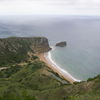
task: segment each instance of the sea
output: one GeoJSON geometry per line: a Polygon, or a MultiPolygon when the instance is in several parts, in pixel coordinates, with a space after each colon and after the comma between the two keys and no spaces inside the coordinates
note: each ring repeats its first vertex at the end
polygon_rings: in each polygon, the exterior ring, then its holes
{"type": "Polygon", "coordinates": [[[74,77],[75,79],[84,81],[88,79],[88,78],[92,78],[100,74],[100,16],[74,16],[62,15],[64,16],[59,15],[53,16],[55,15],[42,15],[44,16],[38,15],[34,15],[14,16],[16,15],[10,16],[11,15],[7,16],[0,16],[0,38],[4,38],[13,36],[24,37],[44,36],[48,38],[50,45],[53,49],[50,52],[51,58],[59,67],[65,71],[66,71],[71,74],[70,75],[74,77]],[[67,42],[67,46],[65,47],[55,47],[56,43],[61,42],[63,41],[65,41],[67,42]]]}

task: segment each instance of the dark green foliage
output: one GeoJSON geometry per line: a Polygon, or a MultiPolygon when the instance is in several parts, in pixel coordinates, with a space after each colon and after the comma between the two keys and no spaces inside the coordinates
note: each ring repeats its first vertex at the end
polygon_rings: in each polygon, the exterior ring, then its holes
{"type": "Polygon", "coordinates": [[[90,78],[86,81],[88,82],[94,80],[98,77],[100,77],[100,75],[97,76],[93,78],[90,78]]]}
{"type": "Polygon", "coordinates": [[[1,71],[0,72],[0,78],[8,78],[9,77],[20,70],[21,68],[21,66],[11,66],[11,67],[5,70],[5,69],[1,71]]]}
{"type": "Polygon", "coordinates": [[[31,57],[35,60],[36,59],[38,59],[38,57],[36,56],[31,57]]]}
{"type": "Polygon", "coordinates": [[[3,65],[14,63],[18,63],[25,60],[27,58],[27,54],[29,51],[33,51],[30,49],[30,43],[27,41],[23,39],[21,40],[18,38],[7,38],[9,39],[4,39],[2,40],[1,38],[0,43],[3,45],[0,45],[0,52],[1,50],[0,55],[0,65],[5,66],[3,65]]]}

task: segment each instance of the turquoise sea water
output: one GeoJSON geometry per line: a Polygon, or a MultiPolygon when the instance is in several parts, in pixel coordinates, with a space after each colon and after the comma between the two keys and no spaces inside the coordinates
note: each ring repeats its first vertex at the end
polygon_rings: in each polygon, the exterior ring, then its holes
{"type": "Polygon", "coordinates": [[[23,36],[21,37],[28,36],[44,36],[48,38],[51,46],[53,46],[58,42],[63,41],[67,41],[68,44],[67,47],[62,48],[58,47],[57,47],[52,51],[51,52],[52,59],[62,68],[67,71],[73,76],[77,79],[82,80],[86,80],[91,77],[95,77],[96,75],[100,74],[100,16],[96,17],[97,16],[41,16],[29,16],[31,17],[26,16],[14,16],[14,17],[10,16],[4,16],[1,18],[0,16],[0,37],[19,36],[23,36]],[[15,17],[16,17],[16,21],[15,18],[15,17]]]}

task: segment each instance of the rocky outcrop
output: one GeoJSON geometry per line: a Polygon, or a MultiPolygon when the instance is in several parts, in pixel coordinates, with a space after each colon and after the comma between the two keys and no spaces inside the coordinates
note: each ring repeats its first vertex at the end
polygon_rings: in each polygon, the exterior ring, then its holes
{"type": "Polygon", "coordinates": [[[66,41],[62,41],[64,42],[60,42],[56,44],[57,45],[55,46],[64,47],[67,45],[66,41]]]}
{"type": "Polygon", "coordinates": [[[10,38],[0,39],[0,65],[10,62],[12,63],[13,62],[18,62],[22,60],[23,60],[28,57],[29,51],[32,55],[33,52],[33,54],[37,53],[41,53],[49,51],[51,48],[49,46],[48,39],[44,37],[30,37],[32,38],[28,37],[12,37],[10,38]]]}
{"type": "Polygon", "coordinates": [[[52,49],[49,47],[48,39],[43,37],[41,38],[34,38],[36,39],[32,42],[31,47],[31,49],[36,53],[41,53],[46,52],[52,49]]]}

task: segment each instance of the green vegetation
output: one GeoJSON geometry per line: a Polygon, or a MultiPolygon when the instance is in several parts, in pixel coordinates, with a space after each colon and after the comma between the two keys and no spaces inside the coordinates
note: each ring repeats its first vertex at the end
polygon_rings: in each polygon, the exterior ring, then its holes
{"type": "Polygon", "coordinates": [[[47,91],[45,90],[53,89],[58,87],[60,83],[56,80],[50,76],[45,75],[45,74],[42,72],[46,70],[49,73],[48,69],[44,63],[36,60],[36,61],[32,62],[34,63],[29,63],[28,65],[24,66],[15,66],[5,70],[0,71],[0,77],[1,75],[0,82],[0,100],[36,100],[36,99],[41,92],[42,94],[42,91],[47,91]]]}
{"type": "Polygon", "coordinates": [[[11,68],[0,71],[0,100],[100,100],[100,75],[99,75],[90,81],[86,82],[82,82],[77,84],[70,85],[72,84],[66,84],[68,85],[63,84],[57,80],[53,77],[52,78],[51,73],[53,73],[44,63],[38,60],[36,60],[32,63],[28,63],[27,65],[21,66],[15,65],[17,66],[12,66],[11,68]]]}
{"type": "Polygon", "coordinates": [[[1,50],[0,55],[0,65],[3,66],[9,64],[13,64],[11,63],[15,64],[13,63],[18,63],[27,59],[28,56],[27,53],[28,52],[32,51],[29,46],[28,42],[25,40],[21,40],[20,42],[20,39],[8,38],[9,39],[4,39],[2,40],[1,38],[0,43],[3,45],[0,45],[0,52],[1,50]]]}

